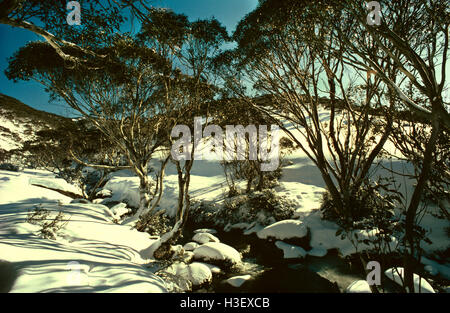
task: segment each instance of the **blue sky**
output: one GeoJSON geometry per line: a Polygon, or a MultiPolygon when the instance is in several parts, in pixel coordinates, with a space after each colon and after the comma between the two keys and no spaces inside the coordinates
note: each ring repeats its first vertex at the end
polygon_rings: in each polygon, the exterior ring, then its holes
{"type": "MultiPolygon", "coordinates": [[[[49,104],[49,98],[43,87],[39,83],[33,82],[22,82],[14,83],[5,77],[4,72],[7,66],[7,58],[13,55],[16,50],[30,41],[38,40],[42,40],[40,37],[29,31],[14,28],[4,25],[0,25],[0,93],[16,98],[28,105],[37,109],[46,111],[62,115],[72,115],[65,105],[56,103],[49,104]]],[[[233,32],[239,20],[252,10],[257,6],[258,0],[155,0],[153,3],[154,6],[170,8],[177,13],[182,13],[187,15],[191,20],[214,17],[218,19],[227,29],[230,34],[233,32]]]]}

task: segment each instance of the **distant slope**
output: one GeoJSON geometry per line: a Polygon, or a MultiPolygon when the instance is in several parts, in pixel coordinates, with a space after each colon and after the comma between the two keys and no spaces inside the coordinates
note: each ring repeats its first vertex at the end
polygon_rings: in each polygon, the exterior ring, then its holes
{"type": "Polygon", "coordinates": [[[74,123],[71,119],[54,114],[34,109],[18,100],[3,94],[0,94],[0,150],[8,151],[21,148],[24,142],[28,140],[32,140],[35,136],[36,132],[45,129],[53,129],[68,123],[74,123]]]}

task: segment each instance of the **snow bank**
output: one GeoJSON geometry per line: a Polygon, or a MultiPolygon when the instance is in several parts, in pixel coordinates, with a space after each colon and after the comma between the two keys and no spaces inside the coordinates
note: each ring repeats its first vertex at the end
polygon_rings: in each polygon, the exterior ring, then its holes
{"type": "MultiPolygon", "coordinates": [[[[153,240],[146,234],[112,222],[109,217],[111,212],[106,206],[98,204],[68,204],[71,199],[53,191],[30,185],[30,181],[52,180],[50,173],[28,170],[15,175],[0,172],[0,245],[1,257],[19,269],[19,274],[10,292],[165,292],[164,282],[145,267],[148,262],[140,255],[139,251],[152,244],[153,240]],[[26,222],[28,211],[38,205],[53,213],[62,212],[68,221],[58,234],[56,240],[42,239],[38,232],[40,226],[30,224],[26,222]]],[[[54,184],[61,183],[56,178],[54,184]]]]}

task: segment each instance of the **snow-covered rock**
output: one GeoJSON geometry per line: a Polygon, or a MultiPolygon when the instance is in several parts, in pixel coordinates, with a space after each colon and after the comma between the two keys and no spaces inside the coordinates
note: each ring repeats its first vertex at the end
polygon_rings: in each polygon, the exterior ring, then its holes
{"type": "Polygon", "coordinates": [[[372,293],[372,292],[368,283],[366,280],[357,280],[352,283],[347,287],[345,292],[348,293],[372,293]]]}
{"type": "Polygon", "coordinates": [[[222,243],[216,242],[210,242],[197,247],[194,251],[194,255],[195,259],[199,259],[207,261],[209,260],[222,261],[228,261],[232,263],[232,264],[236,264],[241,262],[241,255],[237,250],[232,247],[222,243]]]}
{"type": "Polygon", "coordinates": [[[193,286],[198,286],[207,283],[211,282],[212,278],[212,273],[208,266],[202,263],[198,262],[194,262],[181,269],[180,270],[177,274],[181,276],[192,283],[193,286]]]}
{"type": "Polygon", "coordinates": [[[434,276],[438,274],[439,273],[437,269],[431,265],[426,265],[424,268],[424,270],[428,272],[430,275],[434,276]]]}
{"type": "Polygon", "coordinates": [[[216,237],[213,235],[209,233],[196,233],[192,239],[193,240],[201,244],[207,243],[210,242],[220,242],[220,240],[216,237]]]}
{"type": "Polygon", "coordinates": [[[301,247],[293,245],[288,244],[281,241],[276,241],[275,244],[279,249],[283,250],[284,256],[285,259],[298,258],[304,258],[307,254],[307,252],[301,247]]]}
{"type": "Polygon", "coordinates": [[[186,263],[188,263],[192,261],[194,257],[194,253],[191,251],[184,251],[183,255],[182,256],[182,260],[186,263]]]}
{"type": "Polygon", "coordinates": [[[272,224],[257,232],[258,238],[262,239],[266,239],[272,237],[281,240],[292,238],[302,238],[306,236],[308,231],[307,227],[302,221],[296,220],[283,220],[272,224]]]}
{"type": "Polygon", "coordinates": [[[224,227],[224,231],[228,232],[234,229],[246,230],[254,226],[255,222],[251,223],[239,222],[241,223],[237,223],[233,224],[229,223],[224,227]]]}
{"type": "Polygon", "coordinates": [[[127,204],[123,203],[119,203],[111,208],[110,210],[113,215],[113,218],[118,219],[120,219],[121,216],[128,213],[129,211],[128,207],[127,209],[127,204]]]}
{"type": "Polygon", "coordinates": [[[183,246],[183,247],[185,251],[192,251],[196,249],[199,245],[198,243],[194,242],[189,242],[187,243],[183,246]]]}
{"type": "MultiPolygon", "coordinates": [[[[434,289],[432,287],[429,283],[428,281],[416,274],[413,274],[414,288],[414,292],[417,293],[435,293],[434,289]]],[[[398,268],[391,268],[385,271],[385,275],[392,280],[401,286],[403,286],[404,276],[404,268],[400,267],[396,267],[398,268]]]]}
{"type": "Polygon", "coordinates": [[[194,232],[195,234],[200,233],[204,233],[217,234],[217,231],[215,229],[203,228],[201,229],[194,230],[194,232]]]}
{"type": "Polygon", "coordinates": [[[232,286],[237,288],[242,286],[247,280],[251,279],[251,275],[242,275],[240,276],[235,276],[225,280],[224,282],[229,284],[232,286]]]}
{"type": "Polygon", "coordinates": [[[218,266],[207,263],[199,262],[197,263],[201,263],[205,265],[210,269],[213,274],[218,274],[222,272],[222,270],[218,266]]]}
{"type": "Polygon", "coordinates": [[[192,264],[187,264],[183,262],[175,262],[165,269],[164,271],[173,275],[178,276],[190,282],[193,286],[197,286],[201,285],[205,283],[209,283],[212,279],[212,273],[210,269],[206,264],[198,262],[190,263],[192,264]]]}
{"type": "Polygon", "coordinates": [[[108,189],[103,189],[99,191],[96,194],[97,197],[108,198],[106,197],[111,197],[112,195],[112,191],[108,189]]]}

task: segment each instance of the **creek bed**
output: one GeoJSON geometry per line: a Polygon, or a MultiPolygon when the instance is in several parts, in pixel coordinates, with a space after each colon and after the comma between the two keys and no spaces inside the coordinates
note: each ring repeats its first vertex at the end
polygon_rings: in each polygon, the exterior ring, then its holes
{"type": "MultiPolygon", "coordinates": [[[[196,290],[193,292],[226,292],[237,293],[268,292],[275,293],[279,292],[288,293],[323,293],[342,292],[355,280],[363,279],[365,275],[363,268],[354,267],[347,261],[338,256],[337,251],[329,251],[327,255],[323,257],[308,256],[303,259],[284,259],[282,252],[271,241],[258,239],[255,234],[244,236],[240,230],[234,230],[227,232],[216,229],[218,238],[223,243],[233,247],[243,254],[242,265],[231,272],[213,275],[213,281],[208,287],[196,290]],[[234,287],[223,281],[229,278],[242,275],[248,275],[252,277],[239,287],[234,287]]],[[[191,227],[185,227],[182,244],[192,241],[193,230],[204,227],[191,227]]]]}

